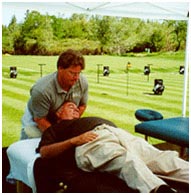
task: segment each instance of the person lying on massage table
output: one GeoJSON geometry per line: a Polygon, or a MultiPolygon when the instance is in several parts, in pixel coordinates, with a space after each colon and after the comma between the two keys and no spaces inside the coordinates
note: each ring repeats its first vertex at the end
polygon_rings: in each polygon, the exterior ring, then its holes
{"type": "Polygon", "coordinates": [[[144,140],[131,134],[127,131],[119,128],[110,121],[99,117],[87,117],[79,118],[79,111],[76,105],[71,102],[65,102],[56,115],[62,120],[57,124],[50,127],[44,133],[41,141],[37,150],[41,154],[42,158],[51,158],[60,155],[64,152],[67,152],[70,148],[75,149],[75,158],[77,166],[83,171],[92,172],[96,171],[103,172],[108,172],[122,179],[131,188],[139,191],[145,193],[153,192],[158,193],[166,193],[177,192],[166,184],[162,179],[158,178],[155,174],[165,175],[166,176],[181,179],[188,182],[189,176],[189,163],[178,157],[178,153],[174,151],[162,151],[157,149],[144,140]]]}
{"type": "MultiPolygon", "coordinates": [[[[44,155],[36,159],[33,167],[34,177],[36,185],[36,192],[41,193],[53,193],[57,192],[76,193],[132,193],[137,191],[131,189],[126,185],[124,181],[113,175],[106,172],[105,173],[99,172],[89,172],[83,171],[77,167],[75,160],[75,147],[68,147],[68,149],[56,155],[55,151],[49,151],[52,155],[44,155]]],[[[57,131],[54,138],[54,132],[48,131],[43,137],[40,144],[39,148],[36,150],[39,151],[40,146],[46,145],[64,140],[63,136],[60,136],[57,131]],[[52,135],[47,135],[50,133],[52,135]]],[[[56,114],[50,113],[48,117],[52,124],[58,122],[62,117],[62,106],[56,114]]],[[[77,112],[73,112],[73,110],[68,107],[73,108],[73,104],[67,104],[66,109],[67,114],[68,112],[67,118],[73,119],[74,118],[79,117],[79,111],[77,108],[77,112]]],[[[65,120],[66,122],[70,122],[70,120],[65,120]]]]}

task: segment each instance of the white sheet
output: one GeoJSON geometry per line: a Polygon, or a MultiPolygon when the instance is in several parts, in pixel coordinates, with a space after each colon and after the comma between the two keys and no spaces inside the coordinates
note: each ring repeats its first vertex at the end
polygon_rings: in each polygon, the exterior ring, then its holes
{"type": "Polygon", "coordinates": [[[41,138],[32,138],[34,139],[30,139],[22,140],[18,141],[10,145],[7,151],[8,159],[9,157],[10,167],[10,172],[8,176],[7,177],[8,180],[12,180],[13,179],[21,181],[27,185],[32,188],[33,192],[37,191],[36,190],[36,188],[33,173],[33,165],[35,161],[36,158],[40,156],[40,154],[36,153],[35,150],[38,146],[40,139],[41,138]]]}

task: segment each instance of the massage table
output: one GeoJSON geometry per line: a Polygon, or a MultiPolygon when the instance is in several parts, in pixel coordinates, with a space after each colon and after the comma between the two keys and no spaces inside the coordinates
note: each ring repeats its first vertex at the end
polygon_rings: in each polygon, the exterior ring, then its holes
{"type": "Polygon", "coordinates": [[[180,156],[184,152],[185,148],[189,148],[189,118],[187,117],[175,117],[173,118],[161,119],[157,120],[153,120],[145,121],[139,124],[135,125],[135,132],[140,133],[145,135],[145,136],[146,141],[148,136],[156,138],[179,146],[182,148],[180,156]]]}
{"type": "Polygon", "coordinates": [[[8,176],[7,177],[7,181],[11,183],[16,181],[17,188],[17,192],[20,192],[32,190],[32,192],[36,192],[36,188],[34,179],[33,170],[33,166],[36,159],[40,156],[39,153],[36,153],[35,150],[37,148],[40,141],[40,138],[32,138],[34,139],[21,140],[14,143],[9,146],[7,150],[7,155],[9,160],[10,166],[10,171],[8,176]]]}

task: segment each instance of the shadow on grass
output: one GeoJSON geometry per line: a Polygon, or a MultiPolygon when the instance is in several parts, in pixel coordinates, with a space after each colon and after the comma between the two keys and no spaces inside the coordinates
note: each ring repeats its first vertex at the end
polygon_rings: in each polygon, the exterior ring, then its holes
{"type": "Polygon", "coordinates": [[[161,96],[163,94],[158,94],[145,92],[142,94],[146,95],[150,95],[161,96]]]}

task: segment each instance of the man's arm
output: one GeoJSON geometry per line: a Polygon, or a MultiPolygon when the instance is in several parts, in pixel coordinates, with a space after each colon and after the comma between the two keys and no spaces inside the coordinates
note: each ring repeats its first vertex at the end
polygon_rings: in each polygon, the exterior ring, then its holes
{"type": "Polygon", "coordinates": [[[34,118],[34,120],[37,124],[39,129],[43,132],[49,127],[51,126],[51,124],[46,118],[46,117],[42,118],[34,118]]]}
{"type": "Polygon", "coordinates": [[[66,150],[72,147],[75,147],[86,143],[95,140],[98,135],[95,133],[91,131],[89,131],[80,135],[64,141],[55,143],[49,145],[45,145],[40,148],[40,153],[42,158],[49,158],[54,157],[60,154],[66,150]]]}
{"type": "Polygon", "coordinates": [[[84,112],[87,106],[86,105],[82,105],[78,107],[80,116],[82,116],[82,115],[84,112]]]}

